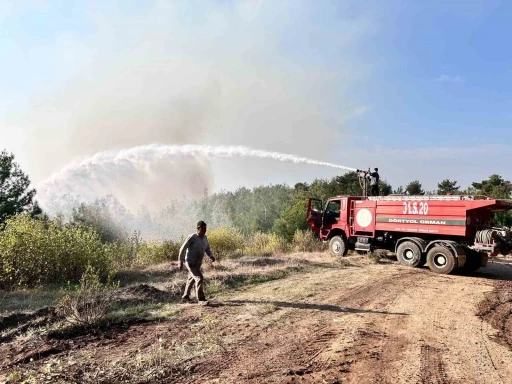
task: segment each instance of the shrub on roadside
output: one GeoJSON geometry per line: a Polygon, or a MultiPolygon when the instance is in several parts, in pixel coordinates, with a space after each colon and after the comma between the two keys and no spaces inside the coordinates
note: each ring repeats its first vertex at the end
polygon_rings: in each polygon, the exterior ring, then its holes
{"type": "Polygon", "coordinates": [[[176,261],[178,260],[179,252],[181,246],[184,240],[183,238],[182,240],[178,241],[167,240],[162,243],[163,252],[165,256],[165,260],[168,261],[176,261]]]}
{"type": "Polygon", "coordinates": [[[132,265],[137,266],[147,266],[153,264],[157,264],[168,261],[177,260],[181,244],[182,243],[168,240],[169,241],[149,241],[141,242],[138,246],[137,252],[132,265]]]}
{"type": "MultiPolygon", "coordinates": [[[[102,278],[119,269],[134,267],[143,267],[173,260],[177,260],[180,248],[184,239],[177,241],[143,241],[137,231],[130,239],[114,242],[102,242],[101,235],[92,227],[82,224],[65,224],[60,220],[37,220],[26,214],[20,214],[7,220],[4,230],[0,231],[0,289],[12,289],[16,287],[30,287],[51,283],[77,282],[89,266],[100,272],[102,278]]],[[[219,259],[239,257],[243,255],[256,256],[271,256],[289,252],[293,250],[303,252],[316,251],[321,249],[320,242],[313,238],[311,231],[297,231],[291,244],[285,238],[274,233],[258,232],[245,238],[239,229],[223,227],[211,229],[207,234],[213,252],[219,259]]]]}
{"type": "Polygon", "coordinates": [[[114,243],[108,243],[104,244],[104,250],[106,257],[109,261],[111,269],[116,270],[123,268],[129,268],[133,264],[132,260],[132,248],[130,244],[126,242],[116,242],[114,243]]]}
{"type": "Polygon", "coordinates": [[[17,286],[23,286],[28,287],[46,283],[54,283],[79,280],[89,264],[105,274],[109,272],[111,264],[108,253],[97,232],[90,228],[79,225],[59,225],[53,221],[45,222],[31,218],[28,214],[20,214],[7,220],[5,229],[0,232],[0,288],[11,289],[17,286]]]}
{"type": "Polygon", "coordinates": [[[111,305],[114,292],[118,285],[114,284],[109,281],[105,284],[101,284],[99,271],[88,265],[80,280],[80,284],[75,291],[71,291],[62,297],[57,307],[57,312],[65,318],[65,320],[74,325],[93,325],[102,319],[107,313],[111,305]]]}
{"type": "Polygon", "coordinates": [[[283,253],[286,253],[289,249],[289,245],[287,244],[285,239],[273,233],[266,233],[258,232],[253,235],[246,241],[245,254],[253,256],[271,256],[283,253]]]}
{"type": "Polygon", "coordinates": [[[320,252],[326,249],[325,243],[324,245],[321,240],[315,238],[313,232],[309,230],[301,231],[302,230],[297,230],[294,235],[292,243],[293,249],[296,252],[320,252]]]}
{"type": "Polygon", "coordinates": [[[225,258],[233,258],[241,256],[244,248],[245,240],[244,236],[238,229],[223,227],[209,230],[207,234],[210,246],[215,255],[220,259],[225,258]]]}

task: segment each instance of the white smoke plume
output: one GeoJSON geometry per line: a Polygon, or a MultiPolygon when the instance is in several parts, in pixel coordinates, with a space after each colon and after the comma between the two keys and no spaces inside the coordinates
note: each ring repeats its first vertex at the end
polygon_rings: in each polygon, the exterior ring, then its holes
{"type": "MultiPolygon", "coordinates": [[[[306,2],[297,7],[294,1],[240,0],[231,2],[177,1],[126,2],[115,0],[107,2],[94,1],[75,4],[66,23],[73,26],[61,31],[53,19],[63,19],[60,7],[46,4],[38,15],[55,28],[51,38],[11,53],[7,62],[22,69],[19,82],[33,86],[5,91],[5,100],[10,100],[0,127],[3,144],[15,151],[34,183],[41,182],[78,157],[85,158],[99,152],[149,145],[155,143],[226,145],[241,145],[338,162],[351,146],[348,137],[351,121],[365,111],[366,99],[357,95],[372,67],[371,60],[361,56],[361,47],[374,32],[373,16],[354,1],[335,3],[306,2]],[[322,24],[311,19],[312,14],[323,14],[322,24]]],[[[220,169],[203,164],[193,159],[160,171],[153,165],[154,174],[166,175],[178,172],[206,176],[194,189],[199,190],[211,183],[210,173],[217,184],[230,189],[245,185],[303,181],[327,176],[325,169],[302,169],[281,163],[268,174],[269,161],[223,162],[220,169]]],[[[174,184],[155,188],[155,201],[166,188],[176,188],[176,176],[174,184]]],[[[13,77],[12,70],[6,71],[6,81],[13,77]]],[[[179,184],[190,184],[190,180],[182,179],[179,184]]]]}

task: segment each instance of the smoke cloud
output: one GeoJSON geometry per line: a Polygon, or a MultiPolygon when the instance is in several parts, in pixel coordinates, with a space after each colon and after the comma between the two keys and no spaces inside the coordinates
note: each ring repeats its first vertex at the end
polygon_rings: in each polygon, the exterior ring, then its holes
{"type": "MultiPolygon", "coordinates": [[[[44,60],[45,67],[62,68],[62,75],[52,74],[52,86],[40,90],[27,108],[17,108],[8,114],[8,125],[25,132],[25,151],[32,180],[39,183],[59,172],[70,162],[79,162],[97,153],[153,144],[239,145],[321,159],[333,148],[342,149],[339,139],[348,116],[355,116],[365,112],[365,107],[352,100],[350,88],[357,82],[362,80],[369,67],[357,58],[357,48],[374,29],[367,15],[357,13],[353,4],[323,6],[335,8],[336,14],[320,23],[314,17],[317,10],[313,2],[298,6],[295,1],[181,2],[156,1],[149,5],[125,6],[123,2],[110,2],[108,6],[93,2],[81,11],[86,31],[62,32],[44,47],[28,51],[28,59],[34,62],[44,60]]],[[[177,161],[159,160],[138,167],[129,162],[117,164],[110,172],[99,173],[94,181],[94,166],[88,169],[82,180],[90,188],[80,191],[85,197],[112,193],[128,204],[164,205],[169,198],[191,195],[233,184],[234,178],[239,185],[258,181],[265,182],[270,163],[236,162],[214,164],[207,159],[193,157],[177,161]],[[117,177],[107,180],[98,179],[115,173],[117,177]]],[[[281,165],[277,168],[282,175],[298,172],[295,165],[281,165]]]]}

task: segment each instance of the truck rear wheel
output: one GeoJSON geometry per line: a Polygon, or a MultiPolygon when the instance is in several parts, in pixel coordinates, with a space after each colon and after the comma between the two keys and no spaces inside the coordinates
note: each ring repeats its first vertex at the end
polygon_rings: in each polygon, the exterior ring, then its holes
{"type": "Polygon", "coordinates": [[[468,272],[473,272],[479,269],[480,268],[482,263],[483,257],[482,253],[475,251],[471,249],[467,249],[466,252],[466,261],[464,265],[462,266],[462,270],[468,272]]]}
{"type": "Polygon", "coordinates": [[[334,236],[330,239],[329,246],[329,250],[332,256],[337,257],[347,256],[348,250],[347,245],[345,239],[341,236],[334,236]]]}
{"type": "Polygon", "coordinates": [[[419,246],[415,243],[411,241],[404,241],[398,246],[397,251],[397,258],[400,264],[405,266],[414,267],[420,267],[425,262],[422,259],[422,252],[419,246]]]}
{"type": "Polygon", "coordinates": [[[427,254],[427,262],[428,266],[432,271],[436,273],[447,274],[451,273],[457,266],[457,261],[455,257],[451,251],[447,248],[443,246],[434,246],[427,254]]]}

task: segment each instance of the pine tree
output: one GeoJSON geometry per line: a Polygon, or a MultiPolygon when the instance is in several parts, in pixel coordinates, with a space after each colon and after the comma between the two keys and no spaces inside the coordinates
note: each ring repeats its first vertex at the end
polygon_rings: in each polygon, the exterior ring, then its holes
{"type": "Polygon", "coordinates": [[[453,181],[448,179],[446,179],[438,183],[438,188],[437,192],[439,195],[454,194],[459,192],[460,186],[457,186],[457,181],[453,181]]]}
{"type": "Polygon", "coordinates": [[[28,212],[32,216],[41,215],[42,211],[34,199],[36,193],[36,189],[29,189],[30,183],[29,177],[25,174],[14,160],[14,155],[4,150],[0,153],[0,224],[4,223],[7,218],[23,212],[28,212]]]}

